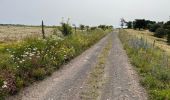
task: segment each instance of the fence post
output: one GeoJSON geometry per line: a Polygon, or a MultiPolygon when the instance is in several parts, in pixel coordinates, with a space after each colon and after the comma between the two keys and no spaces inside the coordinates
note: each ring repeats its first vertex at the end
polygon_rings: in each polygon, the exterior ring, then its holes
{"type": "Polygon", "coordinates": [[[42,35],[44,40],[45,38],[45,34],[44,27],[44,23],[42,19],[42,35]]]}

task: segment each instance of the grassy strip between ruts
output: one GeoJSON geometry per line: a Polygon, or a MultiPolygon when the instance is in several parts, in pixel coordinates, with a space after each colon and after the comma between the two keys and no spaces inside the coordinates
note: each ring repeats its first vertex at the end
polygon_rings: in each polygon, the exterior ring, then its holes
{"type": "Polygon", "coordinates": [[[0,52],[1,55],[0,60],[0,100],[9,95],[10,94],[14,94],[22,88],[38,80],[42,80],[43,79],[47,76],[52,74],[55,70],[60,68],[61,65],[67,62],[78,55],[98,41],[108,33],[112,31],[109,30],[103,31],[98,29],[93,31],[87,32],[81,32],[74,34],[61,38],[54,35],[44,40],[44,39],[31,38],[24,41],[20,43],[13,46],[5,46],[5,48],[1,49],[0,52]]]}
{"type": "Polygon", "coordinates": [[[141,77],[141,83],[146,89],[148,91],[149,97],[150,100],[170,100],[170,68],[169,64],[170,64],[169,60],[169,56],[163,51],[149,43],[144,39],[142,38],[140,39],[131,35],[128,35],[131,33],[129,33],[124,30],[120,30],[119,36],[129,57],[130,57],[131,62],[136,68],[141,77]]]}
{"type": "Polygon", "coordinates": [[[82,92],[80,96],[81,99],[84,100],[97,100],[99,98],[100,94],[100,89],[101,89],[104,82],[104,76],[105,62],[106,64],[107,57],[112,46],[112,40],[110,39],[112,39],[111,37],[108,41],[108,42],[102,51],[101,54],[99,54],[97,63],[94,68],[90,74],[88,79],[87,80],[86,86],[84,87],[82,92]]]}

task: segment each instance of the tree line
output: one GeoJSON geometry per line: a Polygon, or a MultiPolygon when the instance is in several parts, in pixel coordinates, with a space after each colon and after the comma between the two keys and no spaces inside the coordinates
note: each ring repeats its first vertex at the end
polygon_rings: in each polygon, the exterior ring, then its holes
{"type": "Polygon", "coordinates": [[[149,30],[149,31],[154,33],[154,36],[160,38],[167,37],[167,41],[170,45],[170,21],[164,22],[159,22],[153,21],[142,19],[135,19],[137,20],[133,21],[126,22],[126,25],[128,29],[133,29],[138,30],[136,29],[141,30],[141,29],[145,30],[149,30]]]}

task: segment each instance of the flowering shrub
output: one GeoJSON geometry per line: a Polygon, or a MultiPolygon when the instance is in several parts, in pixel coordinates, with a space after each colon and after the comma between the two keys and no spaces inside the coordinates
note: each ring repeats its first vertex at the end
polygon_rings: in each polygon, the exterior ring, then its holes
{"type": "Polygon", "coordinates": [[[21,43],[16,44],[18,45],[13,46],[5,47],[5,50],[0,51],[1,56],[0,59],[0,98],[5,95],[10,94],[14,94],[22,88],[37,80],[41,80],[45,78],[45,76],[50,75],[55,69],[59,69],[61,65],[67,62],[84,51],[100,39],[106,35],[109,31],[96,30],[86,33],[80,33],[73,34],[62,38],[54,35],[45,39],[46,40],[42,39],[32,38],[25,40],[21,43]]]}

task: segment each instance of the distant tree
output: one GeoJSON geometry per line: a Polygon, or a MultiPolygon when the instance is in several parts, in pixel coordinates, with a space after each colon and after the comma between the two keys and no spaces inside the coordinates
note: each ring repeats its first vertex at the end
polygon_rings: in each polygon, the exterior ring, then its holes
{"type": "Polygon", "coordinates": [[[158,23],[154,23],[156,24],[151,24],[149,30],[149,31],[154,32],[156,32],[157,29],[161,27],[162,27],[162,25],[158,23]]]}
{"type": "Polygon", "coordinates": [[[114,28],[111,24],[109,27],[109,29],[113,29],[114,28]]]}
{"type": "Polygon", "coordinates": [[[84,31],[83,30],[85,29],[85,25],[80,24],[82,25],[80,25],[80,30],[84,31]]]}
{"type": "Polygon", "coordinates": [[[97,29],[97,27],[91,27],[90,30],[92,30],[92,31],[97,29]]]}
{"type": "Polygon", "coordinates": [[[167,41],[169,45],[170,43],[170,30],[168,30],[166,31],[167,35],[167,41]]]}
{"type": "Polygon", "coordinates": [[[85,26],[85,27],[88,32],[90,27],[89,26],[85,26]]]}
{"type": "Polygon", "coordinates": [[[166,34],[166,30],[163,28],[158,28],[154,34],[154,36],[161,38],[165,36],[166,34]]]}
{"type": "Polygon", "coordinates": [[[146,28],[149,29],[150,29],[151,25],[155,24],[157,22],[153,21],[147,20],[145,21],[146,25],[146,28]]]}
{"type": "Polygon", "coordinates": [[[165,29],[169,29],[170,31],[170,21],[169,21],[167,22],[163,25],[164,30],[165,29]]]}
{"type": "Polygon", "coordinates": [[[106,30],[108,27],[105,25],[100,25],[97,27],[103,29],[101,30],[106,30]]]}
{"type": "Polygon", "coordinates": [[[132,22],[130,21],[128,23],[127,21],[127,25],[126,23],[128,29],[132,29],[132,22]]]}
{"type": "Polygon", "coordinates": [[[137,29],[138,27],[139,30],[143,28],[144,30],[146,28],[146,24],[145,19],[137,19],[133,22],[134,28],[135,29],[137,29]]]}

